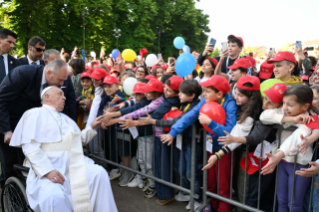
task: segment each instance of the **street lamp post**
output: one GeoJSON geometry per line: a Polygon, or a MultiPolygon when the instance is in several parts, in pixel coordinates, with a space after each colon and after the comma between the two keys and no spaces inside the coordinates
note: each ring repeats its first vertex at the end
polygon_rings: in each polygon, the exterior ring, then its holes
{"type": "Polygon", "coordinates": [[[161,27],[156,27],[158,30],[158,54],[161,53],[160,50],[160,41],[161,33],[165,32],[164,31],[164,29],[163,31],[161,27]]]}
{"type": "Polygon", "coordinates": [[[85,13],[85,6],[83,9],[82,19],[83,17],[83,49],[85,53],[85,16],[90,15],[87,13],[85,13]]]}
{"type": "Polygon", "coordinates": [[[114,34],[113,35],[117,40],[117,50],[118,48],[118,38],[122,35],[120,34],[121,30],[122,29],[114,29],[114,34]]]}

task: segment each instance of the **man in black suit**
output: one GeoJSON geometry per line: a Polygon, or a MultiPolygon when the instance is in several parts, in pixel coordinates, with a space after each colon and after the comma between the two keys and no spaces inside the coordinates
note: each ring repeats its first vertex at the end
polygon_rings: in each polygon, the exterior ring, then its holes
{"type": "Polygon", "coordinates": [[[4,78],[11,70],[19,65],[19,61],[10,55],[8,54],[13,48],[16,40],[18,36],[15,33],[8,29],[4,29],[0,30],[0,84],[4,78]]]}
{"type": "Polygon", "coordinates": [[[44,61],[42,59],[45,49],[46,42],[41,38],[37,36],[34,36],[29,40],[28,45],[28,52],[27,56],[19,59],[21,65],[44,65],[44,61]]]}
{"type": "MultiPolygon", "coordinates": [[[[66,81],[65,79],[63,86],[62,84],[61,88],[64,93],[64,95],[66,98],[65,106],[63,110],[63,114],[64,113],[74,120],[76,123],[77,121],[77,109],[76,98],[74,89],[72,81],[69,75],[66,81]]],[[[60,52],[54,49],[49,49],[44,52],[44,61],[45,65],[47,65],[56,59],[60,59],[60,52]]]]}
{"type": "MultiPolygon", "coordinates": [[[[60,59],[56,59],[45,66],[31,65],[25,65],[17,67],[7,75],[0,86],[0,133],[4,134],[4,138],[0,136],[0,157],[3,169],[3,176],[2,183],[8,178],[14,174],[13,165],[21,162],[22,157],[17,157],[17,155],[21,155],[21,151],[17,148],[9,147],[9,143],[12,136],[12,132],[15,128],[19,120],[22,116],[24,112],[32,108],[41,106],[40,94],[45,87],[50,85],[63,86],[68,77],[67,63],[60,59]]],[[[73,88],[70,82],[70,87],[73,88]]]]}

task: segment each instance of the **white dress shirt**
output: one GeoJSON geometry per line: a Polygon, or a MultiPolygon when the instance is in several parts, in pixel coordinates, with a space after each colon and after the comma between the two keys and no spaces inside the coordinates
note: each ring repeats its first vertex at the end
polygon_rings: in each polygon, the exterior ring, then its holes
{"type": "MultiPolygon", "coordinates": [[[[31,60],[27,54],[27,58],[30,66],[31,65],[33,64],[31,63],[35,62],[31,60]]],[[[37,60],[35,63],[38,65],[40,65],[40,60],[37,60]]]]}
{"type": "Polygon", "coordinates": [[[4,62],[6,74],[7,75],[9,70],[8,69],[8,61],[9,63],[8,58],[8,54],[7,53],[2,55],[4,59],[4,62]]]}

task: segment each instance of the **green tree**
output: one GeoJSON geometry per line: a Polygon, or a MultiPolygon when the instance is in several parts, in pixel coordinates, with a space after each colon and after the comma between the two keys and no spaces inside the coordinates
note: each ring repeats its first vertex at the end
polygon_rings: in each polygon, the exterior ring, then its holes
{"type": "Polygon", "coordinates": [[[54,48],[59,49],[63,46],[66,52],[71,52],[76,45],[79,49],[83,48],[83,13],[85,20],[85,44],[86,56],[91,51],[95,51],[98,57],[101,48],[105,49],[107,54],[116,48],[116,39],[113,35],[113,29],[121,29],[121,36],[119,39],[119,50],[121,51],[127,48],[133,49],[138,53],[141,48],[146,48],[151,53],[156,53],[161,52],[164,58],[171,56],[178,56],[178,51],[173,45],[174,38],[178,36],[182,36],[192,51],[202,51],[206,43],[207,37],[206,33],[210,31],[208,27],[208,15],[204,15],[202,11],[195,8],[195,2],[191,0],[79,0],[75,1],[65,0],[3,0],[0,4],[0,18],[3,27],[8,28],[16,32],[19,35],[15,49],[19,57],[27,53],[27,45],[28,41],[32,36],[37,35],[43,38],[47,42],[46,49],[54,48]]]}

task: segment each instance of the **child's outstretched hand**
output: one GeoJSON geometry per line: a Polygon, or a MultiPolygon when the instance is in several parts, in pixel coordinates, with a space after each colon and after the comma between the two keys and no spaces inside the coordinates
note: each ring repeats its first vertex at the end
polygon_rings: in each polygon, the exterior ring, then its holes
{"type": "Polygon", "coordinates": [[[161,137],[160,136],[162,142],[165,143],[169,143],[166,145],[170,146],[172,143],[174,139],[172,135],[168,134],[162,134],[161,137]]]}
{"type": "Polygon", "coordinates": [[[215,155],[211,155],[206,166],[203,167],[202,170],[206,170],[211,168],[215,163],[217,160],[217,156],[215,155]]]}
{"type": "Polygon", "coordinates": [[[236,138],[227,132],[225,131],[223,132],[227,135],[225,136],[220,136],[218,139],[219,145],[228,145],[232,143],[234,143],[234,138],[236,138]]]}
{"type": "Polygon", "coordinates": [[[297,123],[304,124],[308,124],[312,121],[314,121],[313,117],[305,114],[301,114],[295,117],[294,118],[294,122],[297,123]]]}
{"type": "Polygon", "coordinates": [[[155,124],[156,120],[152,118],[149,114],[145,114],[148,116],[145,118],[142,117],[140,118],[139,119],[143,125],[155,124]]]}
{"type": "Polygon", "coordinates": [[[262,168],[261,174],[265,175],[268,174],[272,173],[276,167],[279,162],[280,162],[281,158],[280,158],[275,155],[270,154],[272,153],[265,153],[269,159],[268,163],[263,167],[262,168]]]}
{"type": "Polygon", "coordinates": [[[200,123],[203,125],[203,124],[208,125],[210,124],[212,120],[206,115],[201,113],[200,114],[198,118],[200,123]]]}
{"type": "Polygon", "coordinates": [[[94,130],[95,127],[100,126],[102,122],[103,116],[100,116],[96,118],[95,119],[91,124],[91,126],[94,130]]]}
{"type": "Polygon", "coordinates": [[[112,100],[111,103],[114,104],[117,102],[122,100],[122,98],[120,96],[116,95],[115,96],[112,100]]]}
{"type": "Polygon", "coordinates": [[[309,137],[305,137],[302,135],[300,135],[300,137],[302,140],[300,146],[299,144],[299,149],[300,153],[304,155],[307,151],[307,149],[312,142],[307,138],[309,137]]]}
{"type": "Polygon", "coordinates": [[[134,120],[133,119],[129,117],[125,117],[126,119],[121,120],[120,123],[121,124],[120,127],[124,129],[122,130],[125,130],[131,127],[136,126],[134,123],[134,120]]]}
{"type": "Polygon", "coordinates": [[[308,163],[312,166],[311,167],[307,169],[303,168],[300,168],[302,169],[296,171],[295,174],[296,174],[303,177],[311,177],[315,175],[319,174],[319,163],[314,162],[310,162],[308,163]]]}

